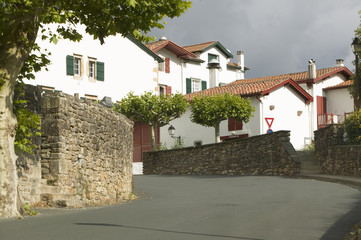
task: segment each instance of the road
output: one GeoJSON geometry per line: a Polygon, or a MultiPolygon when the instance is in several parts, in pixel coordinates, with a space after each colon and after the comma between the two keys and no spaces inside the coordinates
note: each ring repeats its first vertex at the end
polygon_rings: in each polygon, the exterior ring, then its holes
{"type": "Polygon", "coordinates": [[[0,220],[0,239],[56,240],[71,239],[81,240],[97,239],[125,239],[170,240],[185,239],[210,240],[214,239],[271,240],[323,239],[327,240],[340,239],[349,231],[351,225],[361,219],[361,192],[357,189],[338,184],[311,180],[276,177],[252,177],[180,176],[135,176],[135,191],[138,196],[137,200],[112,206],[79,210],[48,210],[34,217],[28,217],[23,220],[0,220]]]}

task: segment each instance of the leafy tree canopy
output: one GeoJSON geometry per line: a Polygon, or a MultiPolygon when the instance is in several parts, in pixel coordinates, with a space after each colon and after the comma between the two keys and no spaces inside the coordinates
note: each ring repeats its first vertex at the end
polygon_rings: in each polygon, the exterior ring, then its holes
{"type": "Polygon", "coordinates": [[[196,97],[190,102],[192,112],[191,117],[191,121],[206,127],[215,127],[215,142],[220,142],[220,131],[219,126],[221,121],[226,120],[230,118],[236,119],[237,121],[248,122],[254,110],[254,107],[252,107],[249,100],[237,95],[231,95],[227,93],[222,95],[218,94],[209,96],[196,97]]]}
{"type": "Polygon", "coordinates": [[[156,150],[154,127],[161,127],[168,124],[171,121],[175,119],[180,117],[187,109],[187,102],[185,98],[182,94],[166,95],[159,96],[155,95],[151,92],[146,92],[142,95],[138,96],[131,92],[124,98],[114,106],[114,110],[115,110],[123,114],[133,121],[139,122],[146,123],[151,126],[152,146],[153,150],[156,150]]]}
{"type": "Polygon", "coordinates": [[[198,124],[209,127],[214,127],[224,120],[231,118],[235,119],[238,121],[248,122],[254,110],[254,107],[252,107],[249,100],[245,99],[240,96],[236,95],[231,95],[227,93],[226,94],[220,95],[218,94],[210,96],[196,97],[193,100],[190,104],[192,109],[191,117],[192,121],[198,124]]]}

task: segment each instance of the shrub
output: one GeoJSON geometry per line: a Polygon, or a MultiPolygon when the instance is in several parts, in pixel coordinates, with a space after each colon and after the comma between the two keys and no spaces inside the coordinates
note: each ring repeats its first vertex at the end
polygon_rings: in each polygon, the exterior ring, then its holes
{"type": "Polygon", "coordinates": [[[361,108],[359,111],[355,112],[354,112],[347,117],[344,122],[345,131],[347,134],[347,139],[348,143],[353,144],[361,144],[361,108]]]}

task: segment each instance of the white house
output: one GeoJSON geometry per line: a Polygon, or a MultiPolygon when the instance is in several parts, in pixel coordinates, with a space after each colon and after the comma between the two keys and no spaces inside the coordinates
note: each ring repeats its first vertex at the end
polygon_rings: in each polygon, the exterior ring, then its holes
{"type": "Polygon", "coordinates": [[[105,39],[105,44],[101,45],[99,40],[94,40],[93,37],[85,33],[84,26],[78,26],[77,29],[83,35],[83,39],[79,42],[75,42],[68,40],[60,40],[56,45],[46,40],[37,39],[37,42],[41,48],[46,49],[51,52],[50,59],[52,63],[48,67],[48,71],[42,71],[35,73],[36,81],[27,81],[28,84],[44,86],[44,89],[62,91],[68,94],[78,93],[80,97],[95,100],[100,100],[106,96],[112,98],[113,102],[119,100],[131,91],[140,94],[157,88],[157,82],[152,79],[157,79],[157,75],[154,69],[163,60],[128,34],[127,38],[120,35],[110,36],[105,39]]]}
{"type": "Polygon", "coordinates": [[[164,59],[164,63],[159,64],[159,86],[158,93],[163,94],[167,88],[169,93],[174,93],[178,92],[184,94],[194,92],[227,84],[237,79],[243,79],[245,70],[244,61],[244,55],[242,51],[238,52],[237,63],[229,62],[233,55],[222,44],[216,41],[182,47],[171,41],[163,37],[158,41],[153,43],[147,44],[147,47],[162,58],[164,59]]]}
{"type": "MultiPolygon", "coordinates": [[[[248,123],[237,123],[230,119],[222,122],[220,128],[221,139],[226,140],[264,134],[270,131],[287,130],[291,130],[291,142],[297,150],[310,143],[313,138],[313,131],[326,125],[331,115],[335,122],[341,119],[345,112],[350,112],[353,108],[353,103],[348,92],[344,88],[340,88],[340,85],[345,86],[347,81],[352,74],[342,63],[334,67],[317,70],[313,60],[309,65],[309,70],[304,72],[262,77],[258,78],[238,80],[227,85],[185,95],[190,100],[196,96],[212,95],[216,93],[228,93],[240,95],[249,98],[253,107],[255,107],[254,115],[248,123]]],[[[214,129],[205,127],[195,124],[190,121],[190,109],[186,114],[180,118],[169,123],[176,128],[176,135],[181,136],[186,146],[193,146],[199,144],[214,143],[214,129]]],[[[170,146],[174,143],[174,139],[167,135],[165,131],[161,131],[161,140],[170,146]]]]}

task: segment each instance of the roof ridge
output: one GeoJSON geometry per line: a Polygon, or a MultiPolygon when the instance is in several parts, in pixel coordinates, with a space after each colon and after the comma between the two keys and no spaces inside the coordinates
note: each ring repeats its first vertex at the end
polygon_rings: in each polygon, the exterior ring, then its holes
{"type": "Polygon", "coordinates": [[[182,46],[183,48],[188,47],[192,47],[205,44],[209,44],[219,42],[217,41],[209,41],[207,42],[195,44],[184,46],[182,46]]]}

